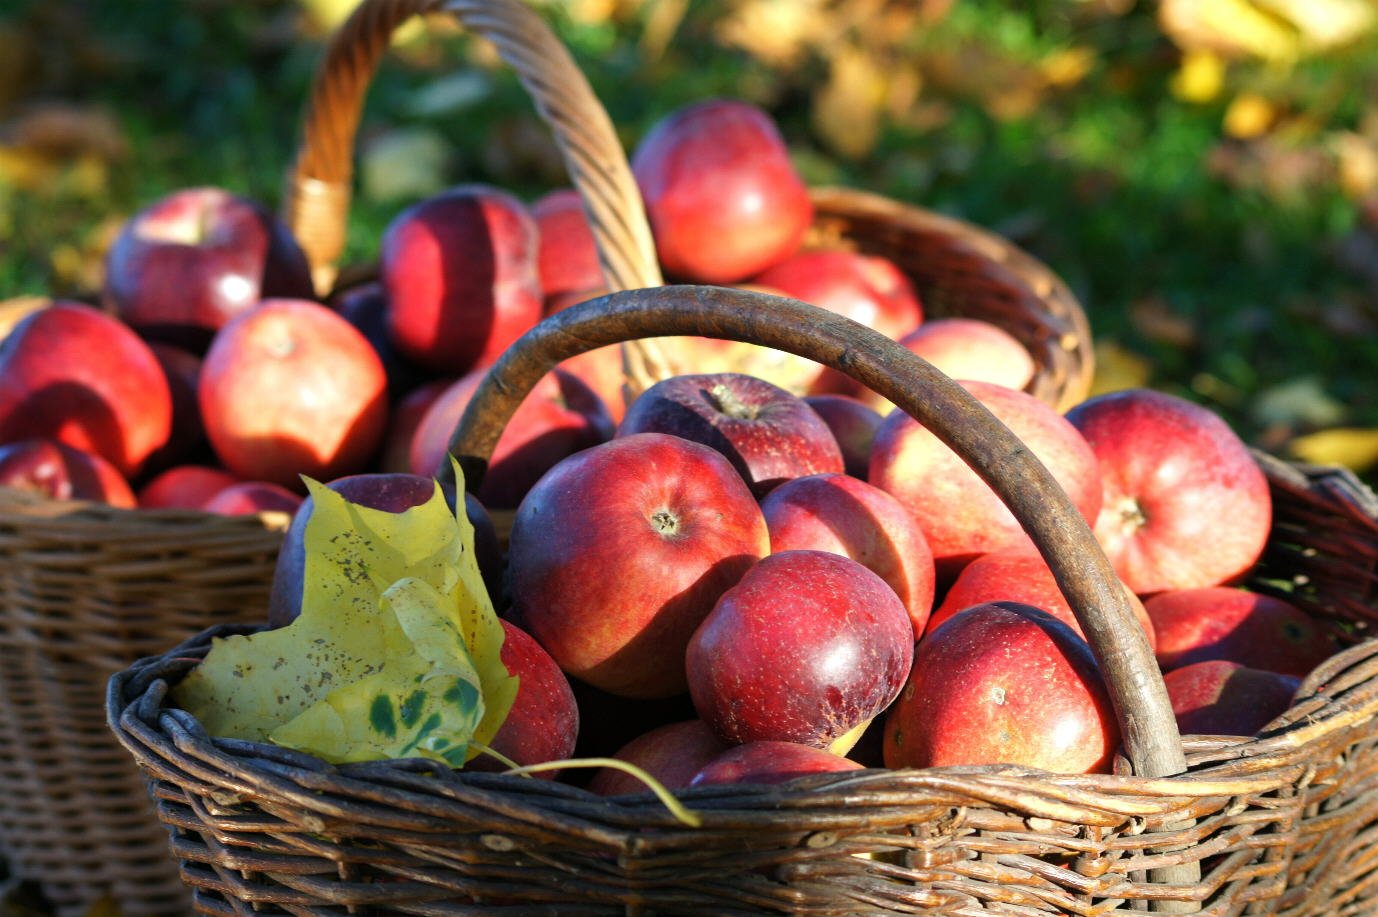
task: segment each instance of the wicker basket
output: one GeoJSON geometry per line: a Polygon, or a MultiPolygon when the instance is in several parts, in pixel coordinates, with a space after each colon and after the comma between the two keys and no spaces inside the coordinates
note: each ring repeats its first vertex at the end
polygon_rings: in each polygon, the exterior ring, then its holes
{"type": "MultiPolygon", "coordinates": [[[[186,913],[189,902],[162,830],[154,823],[144,781],[106,727],[102,705],[106,680],[119,669],[217,623],[262,621],[286,517],[272,516],[230,518],[189,511],[136,511],[39,499],[22,491],[0,488],[0,835],[0,850],[17,876],[37,881],[62,914],[82,914],[100,897],[111,896],[127,916],[186,913]]],[[[568,153],[573,184],[585,195],[613,289],[661,282],[634,182],[614,130],[571,58],[535,14],[515,0],[452,3],[451,7],[467,25],[494,40],[531,89],[541,112],[568,153]]],[[[351,85],[343,76],[373,72],[365,57],[380,54],[387,41],[336,43],[332,78],[317,87],[288,207],[320,277],[329,270],[317,253],[322,236],[344,228],[342,204],[312,172],[315,151],[328,149],[341,126],[329,117],[338,94],[362,90],[367,74],[351,85]]],[[[435,2],[371,3],[360,11],[364,24],[438,8],[435,2]]],[[[372,35],[389,35],[393,24],[372,27],[372,35]]]]}
{"type": "MultiPolygon", "coordinates": [[[[613,295],[558,314],[527,335],[494,367],[456,433],[453,449],[472,481],[520,398],[552,364],[584,349],[643,335],[675,333],[748,340],[812,357],[848,373],[916,417],[983,473],[1043,551],[1102,663],[1124,732],[1126,754],[1115,775],[1058,775],[1007,766],[864,771],[815,776],[776,787],[725,786],[685,789],[679,796],[704,818],[701,829],[682,827],[649,795],[604,799],[560,783],[450,770],[416,759],[334,767],[311,757],[265,745],[208,737],[190,714],[166,706],[166,689],[203,657],[215,635],[246,630],[220,627],[112,678],[106,706],[112,729],[147,773],[199,912],[210,914],[608,915],[803,914],[1095,915],[1193,911],[1206,914],[1365,915],[1378,909],[1378,732],[1378,641],[1357,642],[1310,674],[1292,708],[1256,737],[1179,737],[1148,645],[1090,531],[1044,468],[960,388],[899,346],[849,321],[793,301],[723,289],[668,287],[613,295]]],[[[1378,615],[1378,501],[1345,471],[1298,468],[1259,455],[1275,499],[1275,525],[1254,585],[1284,592],[1299,606],[1357,640],[1378,615]]]]}

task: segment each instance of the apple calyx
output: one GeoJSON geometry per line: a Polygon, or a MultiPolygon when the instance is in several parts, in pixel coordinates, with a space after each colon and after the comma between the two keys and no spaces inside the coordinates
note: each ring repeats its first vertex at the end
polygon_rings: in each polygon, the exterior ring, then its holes
{"type": "Polygon", "coordinates": [[[661,536],[672,537],[678,534],[680,528],[679,519],[670,509],[660,509],[650,516],[651,525],[661,536]]]}
{"type": "Polygon", "coordinates": [[[1131,532],[1137,531],[1147,525],[1148,519],[1139,501],[1132,497],[1124,497],[1116,506],[1114,511],[1123,526],[1131,532]]]}
{"type": "Polygon", "coordinates": [[[755,420],[758,414],[757,408],[743,402],[726,384],[720,383],[715,385],[709,390],[708,394],[714,406],[718,411],[735,419],[744,420],[755,420]]]}

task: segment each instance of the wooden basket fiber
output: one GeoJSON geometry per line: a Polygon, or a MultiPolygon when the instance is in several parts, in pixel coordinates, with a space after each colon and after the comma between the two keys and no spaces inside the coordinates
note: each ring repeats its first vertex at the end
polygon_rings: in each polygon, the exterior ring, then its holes
{"type": "MultiPolygon", "coordinates": [[[[127,916],[186,913],[189,901],[162,831],[153,821],[145,783],[106,726],[102,702],[107,678],[122,667],[218,623],[262,621],[286,518],[228,517],[189,511],[140,511],[44,500],[22,491],[0,488],[0,826],[0,849],[15,874],[38,882],[63,914],[82,914],[98,897],[111,896],[127,916]]],[[[462,22],[493,39],[532,90],[540,111],[569,155],[572,182],[585,198],[613,288],[661,283],[637,191],[615,132],[571,58],[532,11],[516,0],[452,3],[462,22]]],[[[344,87],[334,82],[317,87],[290,206],[297,216],[331,206],[325,183],[310,177],[311,151],[328,145],[338,126],[321,115],[333,108],[324,98],[344,87]]],[[[370,4],[364,13],[414,12],[438,6],[414,3],[370,4]]],[[[299,227],[333,225],[327,220],[302,218],[299,227]]],[[[357,72],[367,69],[351,42],[357,72]]]]}
{"type": "MultiPolygon", "coordinates": [[[[805,245],[846,248],[889,258],[914,282],[929,317],[958,316],[987,320],[1010,333],[1028,348],[1037,369],[1026,390],[1062,411],[1083,400],[1090,390],[1094,366],[1092,337],[1085,312],[1064,282],[1047,266],[1002,237],[966,222],[855,189],[833,187],[810,190],[816,215],[805,245]]],[[[288,180],[284,215],[314,267],[319,292],[327,293],[333,283],[344,247],[356,135],[367,85],[394,30],[411,15],[447,8],[462,15],[465,5],[433,0],[364,0],[335,36],[320,68],[308,108],[301,154],[288,180]]],[[[640,196],[622,153],[591,142],[613,132],[606,112],[578,81],[579,97],[573,101],[553,93],[537,103],[555,126],[571,174],[585,192],[585,205],[602,258],[609,291],[658,286],[661,276],[640,196]]],[[[691,366],[678,365],[673,348],[643,340],[623,349],[632,391],[691,366]]],[[[521,40],[521,34],[496,30],[489,37],[510,42],[521,40]]],[[[574,87],[536,86],[523,77],[532,94],[574,87]]],[[[504,51],[519,73],[529,72],[504,51]]],[[[564,53],[552,37],[550,51],[564,53]]]]}
{"type": "MultiPolygon", "coordinates": [[[[520,340],[491,370],[456,432],[453,448],[470,480],[478,479],[498,433],[530,386],[560,358],[639,335],[678,333],[753,341],[808,356],[846,372],[906,410],[962,455],[1003,497],[1047,558],[1102,664],[1124,732],[1126,759],[1112,775],[1057,775],[1011,766],[859,771],[809,777],[778,786],[699,786],[678,793],[704,820],[700,828],[683,827],[649,794],[604,798],[558,782],[458,771],[415,759],[340,766],[271,746],[208,736],[191,715],[167,705],[167,689],[203,656],[216,636],[250,629],[217,628],[112,677],[106,703],[111,728],[146,772],[198,911],[205,914],[624,915],[870,914],[1067,915],[1182,913],[1357,917],[1378,909],[1378,734],[1378,641],[1361,642],[1329,659],[1306,680],[1292,708],[1255,737],[1179,737],[1151,651],[1089,529],[1043,467],[961,389],[904,348],[846,319],[795,301],[717,288],[663,288],[616,294],[560,312],[520,340]]],[[[1280,589],[1316,618],[1362,632],[1378,614],[1378,500],[1343,471],[1300,468],[1259,456],[1275,500],[1275,527],[1255,584],[1280,589]]]]}

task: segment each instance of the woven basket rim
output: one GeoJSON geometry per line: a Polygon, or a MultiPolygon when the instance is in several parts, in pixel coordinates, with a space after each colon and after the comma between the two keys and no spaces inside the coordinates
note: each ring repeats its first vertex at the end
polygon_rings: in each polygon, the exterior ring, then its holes
{"type": "Polygon", "coordinates": [[[28,490],[0,485],[0,521],[42,518],[58,522],[141,529],[165,525],[185,528],[194,524],[226,533],[256,531],[284,532],[291,521],[291,513],[275,510],[235,516],[211,513],[196,509],[166,508],[119,507],[97,501],[68,499],[59,500],[28,490]]]}

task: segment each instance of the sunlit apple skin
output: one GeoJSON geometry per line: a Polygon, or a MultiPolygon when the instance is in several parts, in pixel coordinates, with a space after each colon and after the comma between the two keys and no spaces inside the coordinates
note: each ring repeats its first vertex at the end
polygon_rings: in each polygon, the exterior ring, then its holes
{"type": "MultiPolygon", "coordinates": [[[[306,561],[305,536],[315,500],[308,495],[296,512],[280,547],[269,598],[267,615],[269,626],[280,627],[289,623],[299,615],[303,596],[303,581],[306,561]]],[[[390,513],[400,513],[433,499],[437,482],[432,478],[403,473],[364,473],[342,477],[325,485],[352,503],[390,513]]],[[[473,495],[465,493],[466,516],[474,527],[476,560],[490,596],[497,602],[501,587],[502,553],[493,525],[485,509],[473,495]]],[[[455,504],[452,486],[445,491],[451,507],[455,504]]]]}
{"type": "Polygon", "coordinates": [[[126,481],[112,465],[98,456],[52,440],[28,439],[0,445],[0,486],[33,492],[53,500],[77,500],[99,502],[122,508],[136,507],[136,499],[126,481]]]}
{"type": "Polygon", "coordinates": [[[690,637],[720,596],[769,550],[769,536],[760,510],[740,476],[720,454],[700,444],[662,434],[642,434],[613,440],[564,459],[541,478],[518,507],[509,543],[509,576],[514,615],[551,654],[565,672],[610,693],[637,698],[668,697],[686,690],[684,655],[690,637]]]}
{"type": "Polygon", "coordinates": [[[1295,676],[1252,668],[1224,660],[1210,660],[1190,664],[1166,673],[1164,680],[1180,732],[1184,735],[1229,735],[1252,736],[1289,708],[1302,680],[1295,676]]]}
{"type": "Polygon", "coordinates": [[[767,382],[737,373],[679,375],[659,381],[641,394],[629,408],[617,430],[618,437],[647,432],[667,433],[707,445],[727,457],[759,498],[784,481],[809,474],[844,471],[841,451],[825,422],[796,396],[767,382]]]}
{"type": "Polygon", "coordinates": [[[778,784],[813,774],[853,771],[862,769],[862,765],[847,758],[822,749],[791,742],[761,740],[738,745],[728,749],[706,764],[690,781],[689,786],[732,784],[778,784]]]}
{"type": "MultiPolygon", "coordinates": [[[[503,429],[476,494],[485,506],[495,509],[514,509],[540,477],[560,460],[583,449],[603,442],[612,437],[614,426],[603,402],[581,380],[557,368],[538,381],[503,429]]],[[[450,439],[464,411],[486,373],[479,369],[454,382],[432,402],[417,426],[412,441],[410,460],[411,472],[425,476],[435,475],[446,457],[450,439]]]]}
{"type": "Polygon", "coordinates": [[[1302,677],[1341,648],[1323,625],[1291,604],[1280,599],[1226,586],[1162,592],[1150,597],[1144,604],[1159,636],[1155,655],[1164,672],[1206,660],[1224,660],[1254,668],[1302,677]]]}
{"type": "Polygon", "coordinates": [[[894,497],[864,482],[842,474],[822,474],[797,478],[779,485],[760,502],[769,529],[773,554],[797,549],[828,551],[853,559],[880,576],[903,603],[913,625],[915,639],[923,633],[934,603],[935,573],[932,553],[917,523],[894,497]]]}
{"type": "Polygon", "coordinates": [[[210,497],[202,506],[204,512],[222,515],[253,515],[264,512],[294,513],[302,502],[302,497],[277,484],[258,481],[246,481],[232,484],[210,497]]]}
{"type": "Polygon", "coordinates": [[[895,698],[908,674],[914,651],[914,631],[906,610],[892,590],[875,573],[845,556],[821,551],[797,550],[773,554],[753,566],[737,584],[725,592],[689,641],[685,659],[691,697],[700,716],[725,741],[733,744],[764,740],[796,742],[846,753],[838,741],[854,741],[860,730],[895,698]]]}
{"type": "MultiPolygon", "coordinates": [[[[518,691],[506,718],[489,744],[498,753],[521,766],[568,759],[573,756],[580,724],[580,713],[569,681],[552,658],[531,636],[509,621],[503,620],[504,639],[499,658],[511,675],[519,679],[518,691]]],[[[507,768],[498,759],[482,754],[465,763],[466,770],[501,771],[507,768]]],[[[553,770],[536,773],[541,778],[554,779],[559,772],[553,770]]]]}
{"type": "Polygon", "coordinates": [[[585,216],[581,196],[574,189],[564,188],[550,192],[532,203],[531,210],[539,232],[538,271],[543,295],[548,301],[551,297],[599,288],[605,283],[592,231],[585,216]]]}
{"type": "Polygon", "coordinates": [[[153,478],[137,492],[139,507],[146,509],[170,508],[199,509],[213,496],[226,488],[239,482],[238,478],[220,469],[195,465],[180,465],[172,467],[153,478]]]}
{"type": "Polygon", "coordinates": [[[492,363],[507,347],[542,317],[542,298],[537,266],[538,234],[535,221],[523,203],[506,192],[486,185],[460,185],[401,211],[386,228],[380,245],[380,275],[389,303],[389,332],[394,343],[413,362],[437,374],[456,376],[492,363]]]}
{"type": "Polygon", "coordinates": [[[84,304],[63,301],[27,315],[0,344],[0,443],[34,438],[51,439],[104,458],[126,479],[135,476],[153,453],[167,443],[172,427],[172,400],[166,375],[148,345],[119,319],[84,304]]]}
{"type": "Polygon", "coordinates": [[[125,223],[107,255],[104,303],[144,337],[180,344],[200,354],[217,330],[266,298],[310,298],[314,295],[307,258],[285,225],[261,204],[218,188],[196,187],[172,192],[134,215],[125,223]]]}
{"type": "Polygon", "coordinates": [[[765,112],[743,101],[713,98],[681,108],[659,121],[637,145],[630,163],[644,199],[659,258],[666,272],[681,279],[717,284],[741,281],[789,256],[800,246],[814,213],[807,189],[794,167],[776,125],[765,112]]]}
{"type": "MultiPolygon", "coordinates": [[[[1084,637],[1081,627],[1060,589],[1045,560],[1032,547],[1014,547],[982,555],[965,566],[945,594],[942,603],[933,612],[927,623],[928,632],[935,630],[954,615],[971,606],[1002,601],[1017,602],[1041,609],[1069,626],[1080,636],[1084,637]]],[[[1126,596],[1152,648],[1157,645],[1155,628],[1142,602],[1126,588],[1126,596]]]]}
{"type": "Polygon", "coordinates": [[[884,762],[890,768],[921,768],[954,765],[1012,764],[1059,773],[1106,772],[1119,741],[1119,731],[1109,696],[1089,646],[1066,625],[1032,606],[1004,602],[978,606],[955,616],[920,641],[908,682],[886,716],[884,762]]]}
{"type": "MultiPolygon", "coordinates": [[[[670,790],[685,788],[702,768],[729,747],[717,737],[709,726],[698,718],[666,724],[642,734],[616,751],[612,757],[642,768],[670,790]]],[[[627,795],[648,792],[647,785],[632,775],[609,767],[597,771],[587,787],[590,791],[603,796],[627,795]]]]}
{"type": "MultiPolygon", "coordinates": [[[[951,581],[965,564],[982,554],[1008,547],[1033,545],[1021,526],[988,485],[939,439],[902,411],[894,410],[883,421],[872,448],[867,481],[894,495],[914,516],[934,552],[940,586],[951,581]]],[[[1076,428],[1049,406],[1030,395],[990,383],[962,382],[967,391],[1009,428],[1045,466],[1088,522],[1096,519],[1101,503],[1100,471],[1095,455],[1076,428]]]]}
{"type": "Polygon", "coordinates": [[[215,337],[203,363],[198,395],[202,419],[215,452],[224,466],[246,480],[269,481],[300,492],[302,475],[325,481],[362,470],[378,450],[386,425],[388,408],[385,372],[375,351],[355,328],[327,307],[307,300],[270,300],[230,321],[215,337]]]}
{"type": "Polygon", "coordinates": [[[919,327],[923,319],[922,305],[910,281],[894,263],[883,257],[840,249],[810,249],[798,252],[756,276],[752,283],[776,290],[784,295],[810,303],[858,322],[896,340],[919,327]]]}
{"type": "Polygon", "coordinates": [[[1131,389],[1093,397],[1072,408],[1066,416],[1079,429],[1099,459],[1105,497],[1094,532],[1122,580],[1140,596],[1171,589],[1184,589],[1234,583],[1246,575],[1260,555],[1271,530],[1271,498],[1267,479],[1241,439],[1213,411],[1175,396],[1146,389],[1131,389]]]}
{"type": "Polygon", "coordinates": [[[822,418],[834,435],[843,455],[845,472],[855,478],[866,480],[871,449],[882,420],[881,415],[857,398],[838,394],[807,395],[802,399],[822,418]]]}

